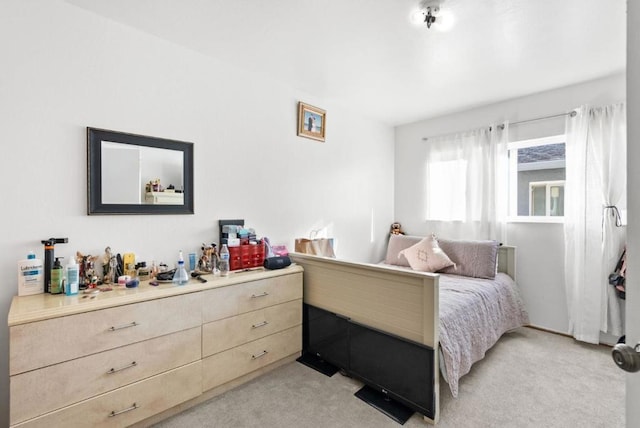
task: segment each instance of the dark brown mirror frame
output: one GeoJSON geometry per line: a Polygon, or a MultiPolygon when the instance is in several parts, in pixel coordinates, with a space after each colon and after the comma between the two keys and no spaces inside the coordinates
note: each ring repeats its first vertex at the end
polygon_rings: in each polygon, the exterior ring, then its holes
{"type": "Polygon", "coordinates": [[[109,130],[87,127],[87,203],[88,215],[129,214],[194,214],[194,152],[193,143],[119,132],[109,130]],[[117,204],[106,204],[102,202],[102,154],[101,147],[103,141],[180,151],[183,155],[184,203],[180,205],[117,204]]]}

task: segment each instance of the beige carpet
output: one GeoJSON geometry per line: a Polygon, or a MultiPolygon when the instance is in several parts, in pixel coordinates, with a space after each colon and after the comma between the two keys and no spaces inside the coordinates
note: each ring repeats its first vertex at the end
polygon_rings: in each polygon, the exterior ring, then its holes
{"type": "MultiPolygon", "coordinates": [[[[475,364],[470,373],[461,378],[459,398],[453,399],[445,382],[441,386],[441,410],[439,428],[490,427],[604,427],[609,428],[624,427],[624,372],[613,365],[609,347],[580,344],[570,338],[529,328],[521,328],[502,337],[482,361],[475,364]]],[[[184,427],[306,427],[310,428],[353,427],[400,427],[400,425],[352,395],[362,386],[359,382],[338,374],[327,377],[299,363],[289,363],[266,375],[156,425],[157,428],[184,427]]],[[[403,426],[411,428],[428,426],[417,413],[403,426]]]]}

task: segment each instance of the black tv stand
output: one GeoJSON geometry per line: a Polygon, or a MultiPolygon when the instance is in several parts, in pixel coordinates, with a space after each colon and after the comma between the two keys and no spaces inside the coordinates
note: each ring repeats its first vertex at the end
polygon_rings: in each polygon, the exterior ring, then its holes
{"type": "Polygon", "coordinates": [[[329,377],[332,377],[337,371],[338,373],[339,368],[330,363],[329,363],[318,356],[308,352],[302,352],[302,355],[295,361],[297,361],[324,374],[329,377]]]}
{"type": "Polygon", "coordinates": [[[414,410],[391,398],[387,395],[366,385],[354,394],[354,395],[363,401],[402,425],[415,413],[414,410]]]}

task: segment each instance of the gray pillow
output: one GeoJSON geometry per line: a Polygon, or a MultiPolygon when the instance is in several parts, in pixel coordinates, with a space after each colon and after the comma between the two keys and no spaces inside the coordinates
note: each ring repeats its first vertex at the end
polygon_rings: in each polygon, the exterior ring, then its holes
{"type": "Polygon", "coordinates": [[[455,266],[451,266],[438,271],[440,273],[453,274],[472,277],[492,279],[495,278],[497,266],[497,259],[499,242],[492,240],[448,240],[439,238],[438,243],[440,247],[449,257],[455,264],[455,266]]]}
{"type": "Polygon", "coordinates": [[[405,235],[390,234],[386,257],[384,262],[388,264],[409,267],[411,266],[405,256],[398,253],[420,242],[424,237],[405,235]]]}

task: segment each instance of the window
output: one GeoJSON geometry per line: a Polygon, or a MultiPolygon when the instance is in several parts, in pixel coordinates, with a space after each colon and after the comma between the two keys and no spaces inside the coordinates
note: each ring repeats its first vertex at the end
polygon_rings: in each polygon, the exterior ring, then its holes
{"type": "Polygon", "coordinates": [[[553,181],[551,182],[529,182],[530,191],[529,216],[564,216],[564,181],[553,181]]]}
{"type": "Polygon", "coordinates": [[[565,135],[559,135],[537,139],[513,142],[508,145],[509,167],[509,207],[510,217],[546,220],[553,218],[560,219],[564,214],[565,151],[565,135]]]}

